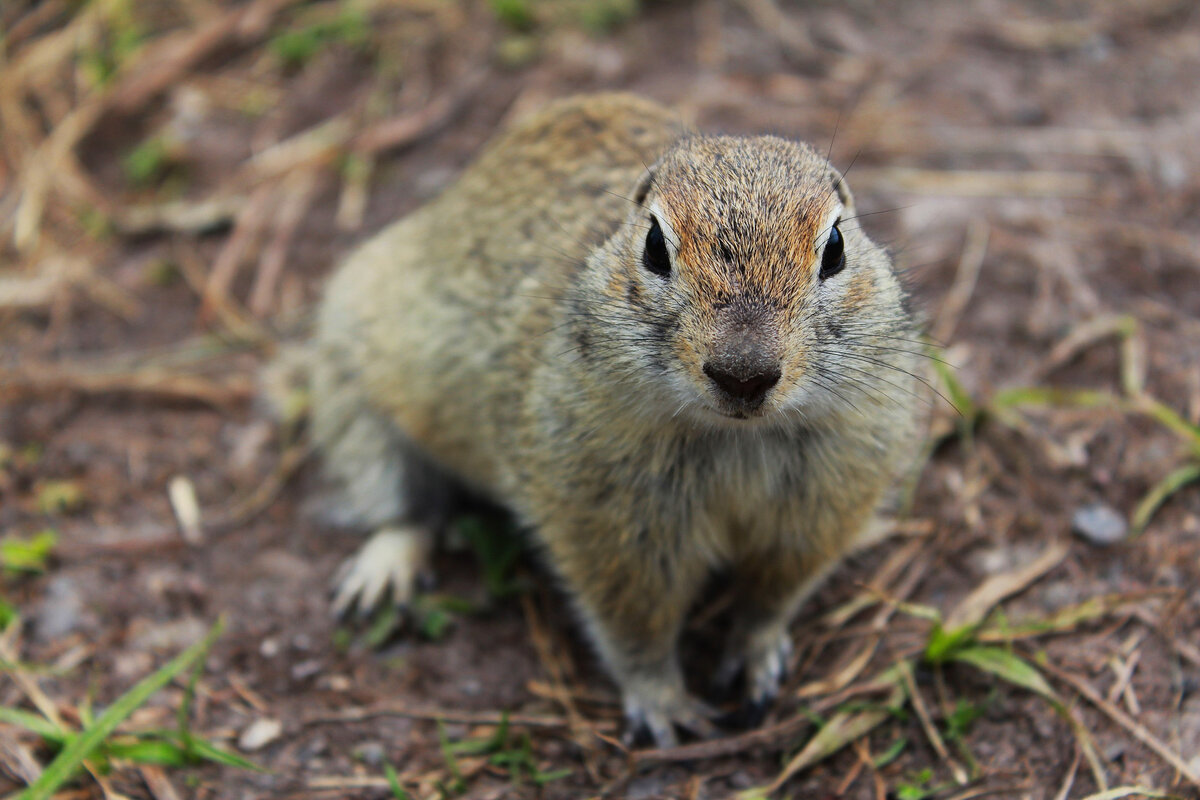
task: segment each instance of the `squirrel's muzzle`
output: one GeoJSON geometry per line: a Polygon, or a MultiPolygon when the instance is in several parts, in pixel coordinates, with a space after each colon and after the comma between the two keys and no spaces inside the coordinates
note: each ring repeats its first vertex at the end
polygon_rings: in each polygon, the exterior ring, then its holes
{"type": "Polygon", "coordinates": [[[771,390],[781,379],[781,363],[777,333],[769,312],[760,306],[741,305],[725,309],[719,319],[718,331],[710,356],[703,365],[703,371],[727,405],[738,411],[753,411],[763,404],[771,390]]]}

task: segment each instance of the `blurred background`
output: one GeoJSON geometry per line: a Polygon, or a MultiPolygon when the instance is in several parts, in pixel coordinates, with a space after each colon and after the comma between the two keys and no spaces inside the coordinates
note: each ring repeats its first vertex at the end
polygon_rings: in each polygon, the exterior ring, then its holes
{"type": "Polygon", "coordinates": [[[65,797],[585,797],[754,797],[1041,797],[1195,796],[1200,783],[1200,201],[1200,8],[1191,0],[934,1],[648,0],[4,0],[0,23],[0,795],[30,784],[65,797]],[[445,581],[413,620],[377,619],[365,632],[328,619],[325,583],[356,537],[321,526],[303,508],[319,484],[300,435],[303,397],[282,426],[255,405],[258,368],[303,327],[324,279],[347,249],[436,194],[504,122],[561,95],[606,89],[630,89],[669,104],[703,131],[779,134],[809,141],[847,175],[870,234],[890,247],[927,319],[936,402],[933,443],[897,535],[843,567],[797,622],[793,674],[765,729],[681,752],[626,756],[615,744],[617,699],[539,571],[475,525],[464,552],[442,556],[445,581]]]}

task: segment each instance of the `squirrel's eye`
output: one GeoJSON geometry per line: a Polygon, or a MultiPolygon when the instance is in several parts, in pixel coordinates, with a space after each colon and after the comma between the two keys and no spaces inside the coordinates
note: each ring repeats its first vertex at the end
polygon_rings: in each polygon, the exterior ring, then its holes
{"type": "Polygon", "coordinates": [[[823,251],[819,275],[819,280],[824,280],[840,272],[845,267],[844,243],[836,222],[831,229],[828,240],[823,251]]]}
{"type": "Polygon", "coordinates": [[[651,217],[650,229],[647,234],[643,254],[643,263],[646,269],[661,277],[667,277],[671,270],[670,258],[668,253],[664,236],[660,226],[656,218],[651,217]]]}

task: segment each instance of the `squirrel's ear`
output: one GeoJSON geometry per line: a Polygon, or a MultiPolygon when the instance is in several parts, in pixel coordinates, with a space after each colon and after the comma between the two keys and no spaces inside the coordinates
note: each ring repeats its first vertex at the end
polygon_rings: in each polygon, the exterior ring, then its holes
{"type": "Polygon", "coordinates": [[[832,181],[836,192],[845,209],[851,212],[854,210],[854,200],[847,183],[841,173],[835,169],[831,168],[830,173],[830,178],[832,181]]]}
{"type": "Polygon", "coordinates": [[[652,185],[654,177],[654,173],[652,169],[647,169],[640,178],[636,185],[633,199],[636,204],[640,206],[644,205],[645,200],[652,185]]]}

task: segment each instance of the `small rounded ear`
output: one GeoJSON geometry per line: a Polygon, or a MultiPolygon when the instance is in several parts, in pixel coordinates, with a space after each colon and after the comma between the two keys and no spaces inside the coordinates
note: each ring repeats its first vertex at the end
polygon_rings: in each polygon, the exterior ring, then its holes
{"type": "Polygon", "coordinates": [[[645,200],[653,183],[654,177],[654,172],[652,168],[646,170],[639,179],[636,185],[633,199],[636,204],[640,206],[644,205],[645,200]]]}
{"type": "Polygon", "coordinates": [[[831,168],[830,173],[830,178],[833,183],[836,192],[845,209],[849,212],[853,212],[854,208],[854,201],[853,196],[842,174],[835,169],[831,168]]]}

